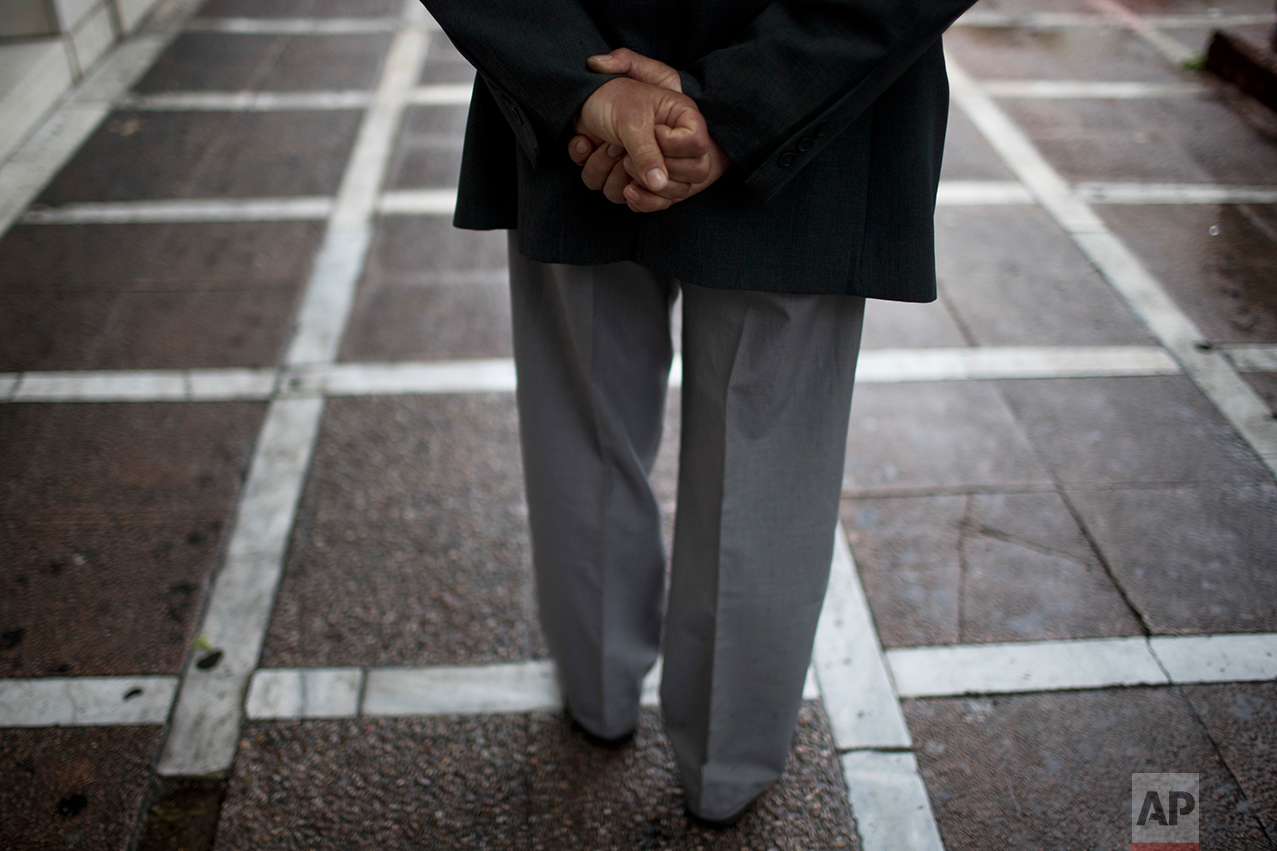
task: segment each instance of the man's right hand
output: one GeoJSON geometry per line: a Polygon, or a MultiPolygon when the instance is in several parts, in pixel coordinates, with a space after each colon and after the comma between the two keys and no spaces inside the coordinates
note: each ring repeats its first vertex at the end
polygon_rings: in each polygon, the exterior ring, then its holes
{"type": "MultiPolygon", "coordinates": [[[[626,77],[619,77],[605,83],[585,102],[575,125],[577,133],[585,137],[597,147],[607,145],[627,155],[633,182],[649,191],[637,192],[634,187],[624,186],[619,193],[627,205],[638,212],[650,212],[665,208],[688,193],[682,190],[706,176],[689,173],[683,165],[706,162],[713,146],[704,119],[692,100],[679,92],[626,77]],[[679,171],[672,184],[667,158],[679,171]]],[[[602,185],[590,187],[603,189],[611,200],[616,188],[602,185]]],[[[614,179],[604,174],[604,182],[614,179]]]]}

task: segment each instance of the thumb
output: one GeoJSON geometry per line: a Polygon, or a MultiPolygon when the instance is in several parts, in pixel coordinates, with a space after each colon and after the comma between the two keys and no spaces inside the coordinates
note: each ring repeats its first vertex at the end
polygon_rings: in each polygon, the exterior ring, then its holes
{"type": "Polygon", "coordinates": [[[591,70],[600,73],[626,75],[638,81],[677,92],[682,93],[681,78],[676,69],[658,60],[652,59],[627,48],[618,48],[610,53],[590,57],[587,61],[591,70]]]}

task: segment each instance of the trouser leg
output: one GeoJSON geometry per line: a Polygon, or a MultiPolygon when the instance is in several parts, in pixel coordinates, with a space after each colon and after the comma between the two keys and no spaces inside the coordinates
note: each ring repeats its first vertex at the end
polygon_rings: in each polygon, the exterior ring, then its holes
{"type": "Polygon", "coordinates": [[[788,755],[827,581],[840,494],[852,389],[864,307],[864,299],[835,296],[799,296],[715,290],[684,284],[682,427],[678,503],[661,694],[667,732],[674,748],[692,812],[710,819],[731,816],[781,775],[788,755]]]}
{"type": "Polygon", "coordinates": [[[574,267],[534,262],[518,254],[512,234],[509,250],[518,405],[526,490],[540,620],[572,715],[590,732],[607,738],[621,735],[636,727],[642,680],[658,653],[664,591],[664,559],[659,506],[647,480],[660,442],[671,352],[669,311],[676,284],[670,279],[632,263],[574,267]]]}

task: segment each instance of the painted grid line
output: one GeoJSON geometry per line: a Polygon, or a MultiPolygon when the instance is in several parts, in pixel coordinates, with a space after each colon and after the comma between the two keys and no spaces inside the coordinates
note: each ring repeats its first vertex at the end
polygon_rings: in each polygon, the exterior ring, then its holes
{"type": "MultiPolygon", "coordinates": [[[[223,656],[206,670],[192,657],[183,674],[166,741],[156,770],[162,775],[220,775],[232,766],[243,716],[244,696],[252,673],[256,669],[282,571],[289,534],[319,428],[323,397],[277,398],[270,403],[237,513],[224,562],[214,581],[199,631],[223,656]]],[[[366,111],[329,218],[329,222],[299,313],[296,333],[287,357],[288,364],[326,362],[334,359],[370,239],[372,215],[407,93],[419,75],[428,43],[423,28],[410,26],[424,17],[417,0],[405,0],[404,25],[393,41],[372,106],[366,111]]]]}
{"type": "MultiPolygon", "coordinates": [[[[512,358],[491,359],[411,362],[306,364],[284,369],[213,369],[58,371],[0,374],[0,403],[64,402],[135,402],[264,400],[302,396],[347,396],[514,392],[515,372],[512,358]]],[[[1148,376],[1179,374],[1179,365],[1160,346],[1080,347],[1003,347],[891,349],[864,350],[859,360],[857,381],[861,384],[949,381],[1148,376]]],[[[1257,372],[1276,371],[1277,346],[1228,350],[1238,368],[1257,372]]],[[[682,359],[676,355],[671,370],[670,387],[681,387],[682,359]]]]}
{"type": "Polygon", "coordinates": [[[990,80],[981,80],[981,87],[992,97],[1004,99],[1141,99],[1198,97],[1214,97],[1213,89],[1198,83],[1158,83],[1106,81],[1054,80],[990,80]]]}
{"type": "Polygon", "coordinates": [[[341,35],[397,32],[405,25],[401,18],[379,17],[288,18],[213,17],[191,19],[184,28],[186,32],[209,32],[239,34],[287,35],[341,35]]]}
{"type": "Polygon", "coordinates": [[[1073,192],[1027,137],[951,56],[948,75],[954,100],[1030,192],[1137,315],[1272,472],[1277,473],[1277,422],[1262,399],[1237,372],[1222,352],[1212,348],[1201,331],[1129,249],[1105,224],[1084,199],[1073,192]]]}

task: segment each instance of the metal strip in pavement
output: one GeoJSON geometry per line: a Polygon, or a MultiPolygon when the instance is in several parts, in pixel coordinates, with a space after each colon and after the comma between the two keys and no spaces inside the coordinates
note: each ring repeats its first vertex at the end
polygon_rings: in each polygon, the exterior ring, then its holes
{"type": "MultiPolygon", "coordinates": [[[[1277,420],[1253,388],[1234,370],[1222,351],[1212,349],[1201,331],[1129,249],[1107,227],[1085,200],[1069,191],[1067,184],[1005,113],[951,58],[949,64],[950,88],[955,101],[1044,208],[1068,234],[1106,280],[1121,295],[1183,369],[1273,473],[1277,476],[1277,420]]],[[[1087,0],[1107,4],[1113,0],[1087,0]]]]}
{"type": "Polygon", "coordinates": [[[1097,182],[1085,182],[1074,185],[1074,192],[1082,199],[1092,204],[1111,205],[1133,204],[1146,205],[1215,204],[1277,204],[1277,186],[1255,186],[1208,184],[1176,184],[1097,182]]]}
{"type": "Polygon", "coordinates": [[[1197,83],[1157,83],[1069,80],[997,80],[981,79],[980,85],[986,93],[996,98],[1035,99],[1130,99],[1204,97],[1213,95],[1212,89],[1197,83]]]}
{"type": "Polygon", "coordinates": [[[1169,679],[1151,652],[1145,637],[906,648],[887,650],[886,657],[901,697],[928,697],[1102,688],[1110,686],[1169,684],[1169,679]]]}
{"type": "Polygon", "coordinates": [[[38,678],[30,679],[0,679],[0,727],[98,726],[103,725],[162,725],[168,717],[178,680],[176,676],[116,676],[111,677],[38,678]]]}
{"type": "Polygon", "coordinates": [[[1034,199],[1022,185],[1015,181],[941,181],[938,187],[936,203],[937,207],[946,206],[1021,205],[1030,205],[1035,203],[1034,199]]]}
{"type": "Polygon", "coordinates": [[[1277,372],[1277,345],[1254,345],[1252,346],[1229,346],[1224,349],[1226,356],[1240,372],[1277,372]]]}
{"type": "Polygon", "coordinates": [[[1149,641],[1153,653],[1177,684],[1277,680],[1277,633],[1221,635],[1154,637],[1149,641]]]}
{"type": "Polygon", "coordinates": [[[158,8],[137,33],[122,40],[40,125],[0,168],[0,237],[4,234],[49,181],[97,128],[110,111],[110,103],[122,96],[146,71],[178,32],[183,21],[195,12],[203,0],[170,0],[158,8]]]}
{"type": "Polygon", "coordinates": [[[369,91],[312,91],[290,92],[234,91],[219,92],[215,91],[190,92],[183,91],[129,96],[118,102],[116,108],[122,110],[166,111],[286,111],[303,110],[308,111],[362,109],[371,104],[373,93],[369,91]]]}
{"type": "Polygon", "coordinates": [[[386,17],[278,18],[260,17],[210,17],[191,19],[183,29],[187,32],[209,32],[239,34],[285,35],[338,35],[395,32],[405,26],[402,18],[386,17]]]}
{"type": "Polygon", "coordinates": [[[320,220],[330,217],[334,201],[327,197],[304,196],[292,198],[190,199],[114,202],[80,202],[49,208],[36,208],[27,211],[19,221],[29,225],[244,222],[269,221],[320,220]]]}
{"type": "MultiPolygon", "coordinates": [[[[282,569],[288,538],[317,435],[323,407],[323,397],[276,399],[269,404],[222,567],[215,579],[199,631],[216,650],[194,655],[185,669],[167,740],[156,770],[163,775],[220,775],[230,770],[243,718],[245,692],[260,655],[282,569]]],[[[424,28],[403,28],[392,43],[373,105],[364,116],[300,310],[298,329],[286,361],[290,363],[330,361],[334,358],[369,240],[371,214],[401,114],[404,96],[419,74],[428,47],[424,28]]],[[[411,24],[425,15],[417,0],[404,0],[404,22],[411,24]]]]}

